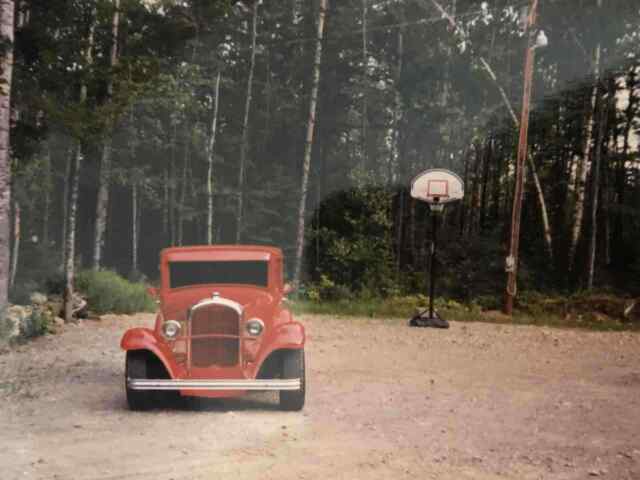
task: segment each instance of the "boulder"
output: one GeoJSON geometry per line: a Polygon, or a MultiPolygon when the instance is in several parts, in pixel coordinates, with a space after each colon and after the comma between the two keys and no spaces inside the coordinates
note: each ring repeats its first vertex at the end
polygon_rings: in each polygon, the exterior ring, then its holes
{"type": "Polygon", "coordinates": [[[21,336],[22,332],[24,331],[24,327],[31,317],[33,311],[31,307],[18,305],[10,305],[7,309],[5,320],[7,330],[6,339],[10,341],[21,336]]]}

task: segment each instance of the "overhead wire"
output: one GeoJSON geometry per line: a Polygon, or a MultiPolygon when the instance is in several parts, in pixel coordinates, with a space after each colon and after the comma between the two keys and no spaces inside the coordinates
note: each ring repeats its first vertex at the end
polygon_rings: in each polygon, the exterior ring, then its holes
{"type": "MultiPolygon", "coordinates": [[[[448,22],[447,18],[441,14],[427,17],[411,21],[399,22],[368,27],[369,32],[375,31],[392,30],[414,26],[435,24],[441,22],[448,22]]],[[[267,47],[284,46],[314,42],[318,40],[315,36],[295,39],[272,41],[262,41],[261,46],[267,47]]],[[[324,40],[326,42],[334,42],[344,38],[357,37],[362,34],[359,30],[344,34],[337,34],[327,35],[324,40]]],[[[456,21],[476,17],[482,14],[484,11],[480,9],[455,16],[456,21]]],[[[517,8],[528,5],[526,2],[521,2],[512,7],[517,8]]],[[[242,51],[251,48],[247,46],[235,48],[236,51],[242,51]]],[[[271,34],[258,35],[258,39],[264,38],[271,34]]]]}

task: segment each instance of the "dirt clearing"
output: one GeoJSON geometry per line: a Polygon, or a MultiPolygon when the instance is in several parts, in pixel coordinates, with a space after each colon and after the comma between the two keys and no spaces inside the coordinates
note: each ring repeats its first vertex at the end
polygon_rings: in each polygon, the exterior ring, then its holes
{"type": "Polygon", "coordinates": [[[400,320],[339,319],[322,316],[300,316],[307,329],[308,397],[303,413],[278,412],[275,394],[255,394],[233,401],[199,400],[184,408],[140,413],[127,411],[123,383],[124,354],[119,349],[119,338],[128,326],[153,324],[152,314],[133,317],[103,317],[102,321],[67,327],[62,334],[44,337],[0,356],[0,477],[4,479],[270,479],[360,478],[383,479],[410,478],[459,479],[582,479],[587,478],[640,479],[640,334],[631,333],[602,333],[482,324],[453,323],[451,330],[410,329],[400,320]]]}

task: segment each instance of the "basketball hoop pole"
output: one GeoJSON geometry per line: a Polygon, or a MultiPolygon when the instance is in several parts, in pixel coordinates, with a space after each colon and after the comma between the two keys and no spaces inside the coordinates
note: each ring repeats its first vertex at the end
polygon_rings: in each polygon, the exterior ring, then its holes
{"type": "Polygon", "coordinates": [[[432,218],[432,228],[431,249],[429,275],[430,276],[429,283],[429,319],[434,319],[434,308],[435,286],[436,255],[437,241],[437,234],[439,209],[434,207],[438,207],[442,206],[437,204],[435,205],[430,205],[430,214],[432,218]]]}
{"type": "Polygon", "coordinates": [[[420,308],[409,322],[409,326],[417,327],[449,328],[449,323],[434,310],[436,277],[437,271],[436,263],[437,257],[437,238],[439,225],[438,218],[443,211],[446,204],[461,200],[464,195],[464,184],[458,175],[446,169],[431,169],[423,172],[414,178],[411,184],[411,197],[426,202],[429,206],[432,224],[432,228],[429,257],[429,272],[426,271],[426,258],[425,262],[425,281],[429,281],[429,305],[427,309],[420,308]]]}

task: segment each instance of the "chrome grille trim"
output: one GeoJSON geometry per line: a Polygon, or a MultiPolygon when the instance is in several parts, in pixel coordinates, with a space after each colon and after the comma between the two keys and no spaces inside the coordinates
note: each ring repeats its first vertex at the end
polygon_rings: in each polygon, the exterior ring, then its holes
{"type": "Polygon", "coordinates": [[[199,302],[191,307],[188,312],[188,316],[190,320],[193,311],[204,307],[211,306],[224,306],[232,309],[239,315],[237,316],[242,316],[243,311],[243,307],[238,303],[232,300],[220,297],[216,295],[212,298],[203,299],[199,302]]]}

